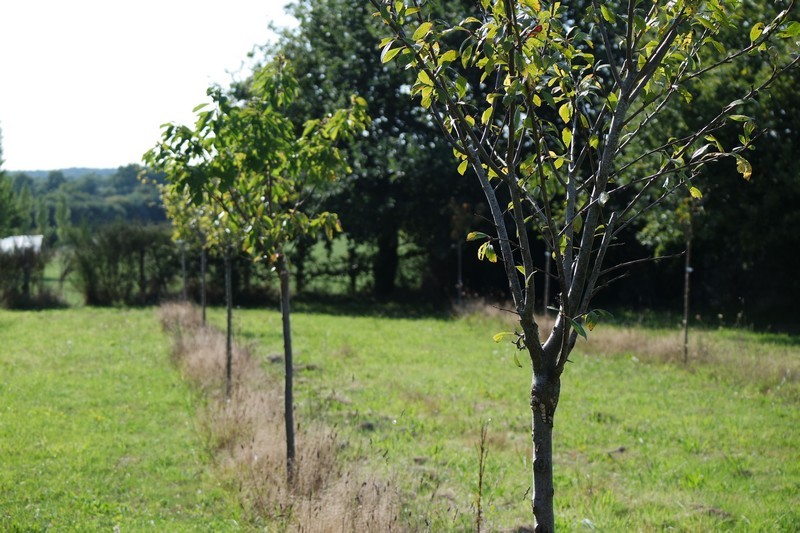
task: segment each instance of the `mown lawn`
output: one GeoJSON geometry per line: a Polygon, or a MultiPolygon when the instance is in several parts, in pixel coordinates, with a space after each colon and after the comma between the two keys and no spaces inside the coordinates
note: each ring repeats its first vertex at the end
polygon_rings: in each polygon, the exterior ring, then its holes
{"type": "MultiPolygon", "coordinates": [[[[695,363],[688,369],[677,363],[645,362],[633,352],[587,356],[580,345],[564,377],[556,422],[555,457],[557,524],[561,530],[646,531],[671,529],[687,531],[800,531],[800,408],[794,395],[782,394],[755,381],[749,386],[732,367],[695,363]]],[[[477,485],[479,435],[482,424],[488,421],[488,454],[482,501],[486,530],[496,531],[530,524],[530,416],[528,408],[529,369],[516,367],[512,345],[492,343],[491,334],[509,327],[496,320],[476,317],[457,320],[405,319],[299,313],[292,316],[300,378],[298,387],[300,421],[320,417],[335,425],[353,456],[366,456],[375,467],[396,478],[409,500],[408,519],[418,529],[473,530],[477,485]]],[[[264,359],[281,353],[280,318],[276,312],[236,311],[238,337],[255,343],[264,359]]],[[[737,346],[748,342],[767,363],[773,349],[799,369],[800,349],[796,341],[772,345],[769,338],[741,333],[737,346]]]]}
{"type": "Polygon", "coordinates": [[[0,531],[110,531],[118,526],[120,531],[220,531],[236,529],[239,508],[231,493],[215,480],[200,432],[196,428],[195,412],[199,401],[169,362],[169,339],[160,331],[154,310],[79,309],[41,312],[0,312],[0,488],[0,531]]]}

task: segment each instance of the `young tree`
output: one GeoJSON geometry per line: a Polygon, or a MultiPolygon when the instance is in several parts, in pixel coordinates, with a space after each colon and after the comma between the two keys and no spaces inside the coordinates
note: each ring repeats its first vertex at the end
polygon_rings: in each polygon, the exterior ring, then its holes
{"type": "MultiPolygon", "coordinates": [[[[206,324],[206,299],[205,274],[207,253],[210,249],[223,255],[225,275],[226,328],[225,380],[225,398],[230,399],[232,391],[232,316],[233,306],[232,275],[232,254],[241,247],[241,238],[236,232],[236,228],[227,223],[229,219],[226,212],[205,193],[199,203],[193,202],[188,186],[176,183],[169,182],[159,187],[167,215],[173,225],[173,240],[187,246],[201,249],[201,286],[202,324],[206,324]]],[[[221,198],[224,203],[230,200],[224,193],[221,198]]]]}
{"type": "Polygon", "coordinates": [[[368,121],[365,113],[366,101],[353,96],[350,108],[338,110],[320,119],[307,121],[301,133],[297,132],[287,113],[288,108],[297,95],[297,83],[287,62],[279,57],[257,71],[253,77],[248,99],[242,102],[219,88],[211,88],[208,93],[214,103],[209,109],[197,108],[198,118],[194,128],[169,124],[165,127],[161,144],[145,157],[167,173],[171,182],[189,187],[193,201],[200,203],[208,197],[227,213],[231,227],[243,236],[243,247],[253,257],[274,264],[280,277],[285,363],[285,421],[287,452],[287,480],[293,485],[295,454],[293,407],[293,369],[290,320],[289,269],[284,250],[286,244],[303,235],[323,232],[330,236],[340,228],[336,214],[324,212],[310,216],[311,209],[300,210],[312,189],[323,186],[347,168],[335,143],[363,130],[368,121]]]}
{"type": "Polygon", "coordinates": [[[532,411],[533,477],[532,509],[537,532],[553,531],[552,427],[560,394],[561,376],[579,334],[585,337],[604,313],[590,307],[593,297],[623,265],[605,265],[606,254],[619,233],[673,192],[699,197],[700,192],[692,181],[708,163],[734,158],[738,171],[748,180],[753,168],[744,156],[757,132],[754,123],[739,110],[798,62],[796,38],[800,35],[800,23],[787,20],[794,1],[775,2],[773,15],[762,21],[740,19],[737,0],[699,0],[586,2],[584,11],[569,11],[563,3],[544,0],[481,0],[478,12],[454,25],[428,15],[428,2],[370,0],[392,34],[381,42],[382,61],[400,60],[418,75],[410,93],[419,97],[452,146],[462,174],[472,168],[487,199],[496,233],[492,235],[471,233],[467,240],[481,240],[478,257],[503,264],[521,330],[512,334],[517,347],[528,351],[532,372],[530,406],[532,411]],[[765,67],[748,90],[721,104],[693,130],[652,138],[648,133],[677,99],[690,100],[699,81],[724,66],[762,56],[765,67]],[[532,235],[540,235],[552,251],[560,310],[551,333],[542,336],[534,314],[535,295],[532,277],[540,268],[531,247],[532,235]],[[740,48],[718,41],[721,29],[739,26],[750,34],[740,48]],[[739,145],[724,147],[714,134],[730,124],[744,126],[739,145]],[[639,172],[643,162],[654,168],[650,173],[639,172]],[[488,92],[484,100],[473,97],[488,92]]]}

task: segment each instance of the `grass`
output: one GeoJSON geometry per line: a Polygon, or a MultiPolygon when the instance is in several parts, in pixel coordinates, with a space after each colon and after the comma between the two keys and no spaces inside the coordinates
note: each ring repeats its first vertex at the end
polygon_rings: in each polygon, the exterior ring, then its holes
{"type": "MultiPolygon", "coordinates": [[[[555,429],[556,523],[560,530],[641,531],[800,531],[800,393],[800,348],[797,338],[726,330],[693,333],[691,363],[683,367],[679,331],[602,325],[580,343],[564,376],[555,429]]],[[[154,310],[79,309],[63,311],[0,313],[2,341],[0,394],[0,531],[124,530],[215,531],[260,528],[277,531],[284,521],[254,522],[230,473],[242,474],[219,457],[227,439],[215,439],[196,413],[214,412],[212,401],[204,402],[169,364],[170,341],[160,330],[154,310]]],[[[475,531],[481,456],[483,461],[480,502],[483,531],[511,531],[530,524],[529,369],[516,367],[511,343],[493,344],[491,334],[510,328],[503,317],[477,312],[458,319],[388,317],[304,311],[292,315],[297,369],[298,421],[303,432],[323,423],[335,438],[339,455],[392,484],[403,500],[402,521],[413,531],[475,531]]],[[[281,378],[282,339],[279,313],[265,310],[236,310],[237,338],[275,381],[281,378]]],[[[213,323],[223,324],[223,310],[210,313],[213,323]]]]}
{"type": "Polygon", "coordinates": [[[83,308],[69,311],[13,312],[0,311],[0,334],[3,339],[0,392],[0,529],[4,531],[79,531],[142,530],[181,531],[234,530],[241,510],[229,490],[216,480],[195,422],[197,397],[169,363],[169,339],[159,330],[153,310],[116,310],[83,308]]]}
{"type": "MultiPolygon", "coordinates": [[[[690,368],[676,363],[681,348],[679,332],[645,330],[632,337],[625,328],[608,328],[604,342],[599,329],[589,343],[581,342],[564,377],[555,431],[557,525],[563,530],[753,530],[794,531],[800,529],[800,463],[797,456],[800,428],[796,391],[800,354],[796,340],[782,344],[754,334],[705,333],[703,350],[696,348],[690,368]],[[747,377],[747,368],[779,368],[775,360],[786,363],[783,386],[772,371],[747,377]],[[610,350],[598,349],[601,342],[609,343],[610,350]],[[740,359],[753,360],[740,367],[740,359]]],[[[405,518],[414,530],[470,530],[474,529],[481,426],[489,420],[482,500],[482,519],[486,530],[510,530],[530,523],[528,369],[515,366],[513,346],[491,342],[492,333],[508,328],[500,319],[477,315],[455,320],[425,318],[407,319],[298,313],[293,316],[298,365],[303,369],[298,387],[300,420],[321,419],[338,430],[353,457],[367,457],[372,467],[395,476],[407,503],[405,518]]],[[[239,311],[235,316],[240,337],[256,343],[263,361],[280,352],[280,315],[265,311],[239,311]]]]}

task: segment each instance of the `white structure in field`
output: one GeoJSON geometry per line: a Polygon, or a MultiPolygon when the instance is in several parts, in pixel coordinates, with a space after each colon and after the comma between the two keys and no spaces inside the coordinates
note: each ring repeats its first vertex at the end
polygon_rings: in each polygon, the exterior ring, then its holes
{"type": "Polygon", "coordinates": [[[19,235],[17,236],[12,236],[0,239],[0,253],[12,253],[18,251],[32,250],[35,254],[41,251],[43,239],[43,235],[19,235]]]}

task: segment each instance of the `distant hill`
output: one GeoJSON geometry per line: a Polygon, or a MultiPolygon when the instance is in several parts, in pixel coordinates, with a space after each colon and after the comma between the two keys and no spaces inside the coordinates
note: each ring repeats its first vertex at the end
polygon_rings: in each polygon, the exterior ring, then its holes
{"type": "Polygon", "coordinates": [[[50,170],[35,170],[13,171],[8,171],[8,174],[12,176],[20,174],[24,174],[34,179],[46,179],[50,173],[56,171],[62,173],[65,178],[69,180],[78,178],[89,175],[94,175],[98,177],[107,177],[117,172],[117,168],[96,168],[74,167],[73,168],[50,170]]]}

